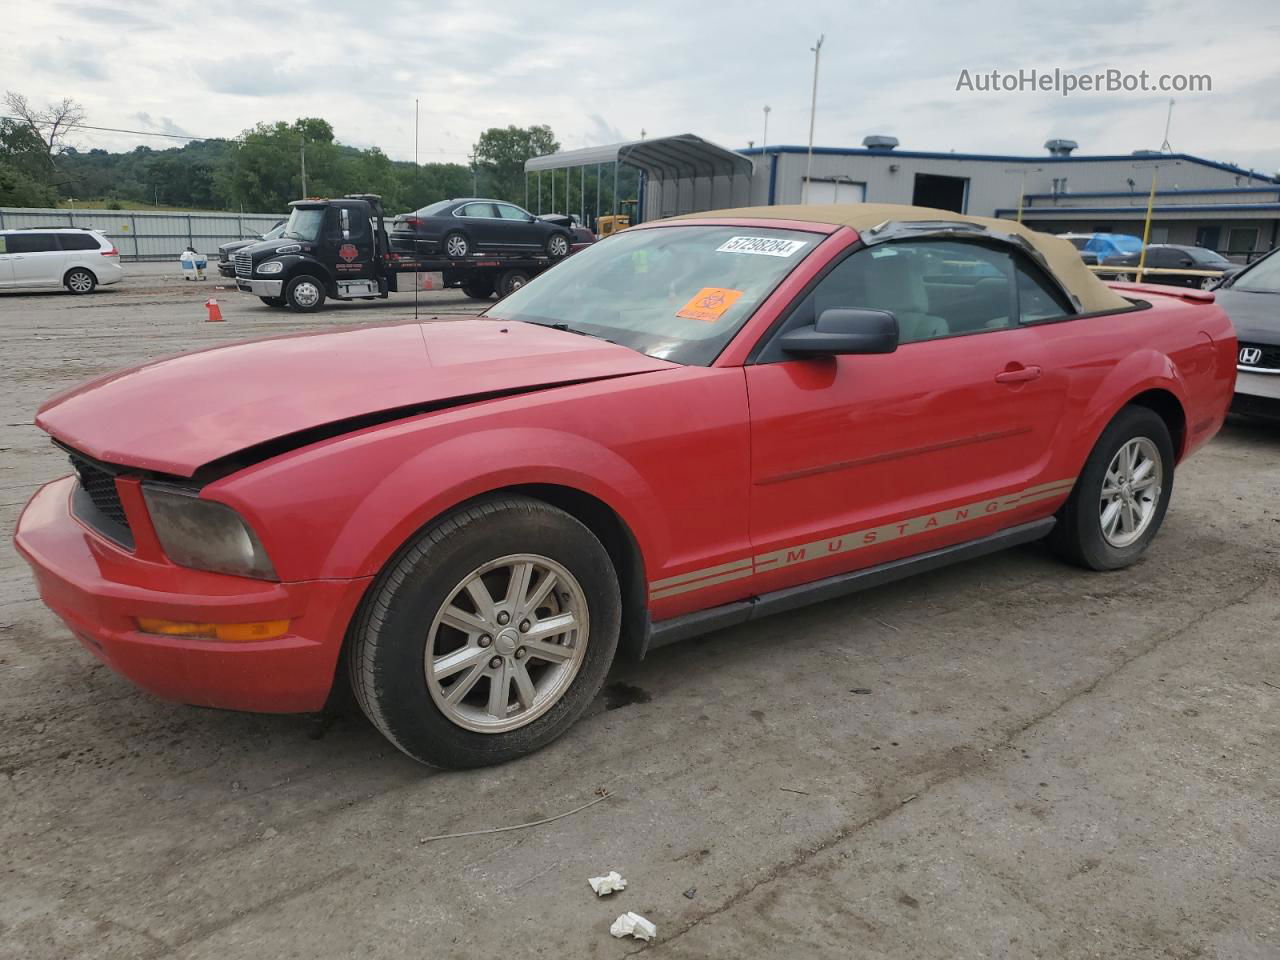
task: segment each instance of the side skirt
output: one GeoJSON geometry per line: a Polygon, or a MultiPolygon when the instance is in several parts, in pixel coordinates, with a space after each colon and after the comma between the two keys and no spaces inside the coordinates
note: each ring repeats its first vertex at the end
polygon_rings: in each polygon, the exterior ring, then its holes
{"type": "Polygon", "coordinates": [[[1048,535],[1056,521],[1052,516],[971,541],[864,569],[823,579],[650,624],[647,640],[640,652],[641,658],[649,650],[710,632],[863,590],[1040,539],[1048,535]]]}

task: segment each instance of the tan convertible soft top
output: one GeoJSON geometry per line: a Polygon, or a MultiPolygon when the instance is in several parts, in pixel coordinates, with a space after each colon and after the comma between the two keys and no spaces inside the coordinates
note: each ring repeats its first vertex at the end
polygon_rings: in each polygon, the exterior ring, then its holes
{"type": "Polygon", "coordinates": [[[782,219],[847,226],[861,233],[887,223],[907,223],[925,221],[963,222],[982,226],[996,234],[1016,234],[1027,240],[1043,257],[1058,280],[1078,301],[1082,311],[1089,312],[1119,309],[1131,306],[1129,301],[1103,284],[1084,264],[1078,252],[1068,241],[1030,229],[1013,221],[964,215],[945,210],[896,204],[794,205],[746,207],[686,214],[672,219],[735,218],[782,219]]]}

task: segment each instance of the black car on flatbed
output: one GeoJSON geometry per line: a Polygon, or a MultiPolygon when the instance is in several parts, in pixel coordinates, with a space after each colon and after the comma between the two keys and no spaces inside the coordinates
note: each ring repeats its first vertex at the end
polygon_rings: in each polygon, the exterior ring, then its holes
{"type": "Polygon", "coordinates": [[[392,223],[390,235],[394,250],[407,253],[441,255],[453,259],[464,259],[478,253],[496,253],[542,255],[557,259],[567,256],[575,241],[570,225],[537,217],[513,203],[486,198],[464,198],[440,201],[410,213],[397,216],[392,223]]]}
{"type": "Polygon", "coordinates": [[[542,254],[473,254],[466,257],[430,256],[406,250],[393,250],[386,231],[380,197],[370,194],[357,194],[335,199],[313,198],[291,202],[291,215],[278,239],[257,242],[235,253],[235,272],[238,290],[258,296],[267,306],[310,312],[319,309],[326,300],[386,299],[392,292],[459,287],[469,296],[482,299],[511,292],[558,261],[542,254]]]}

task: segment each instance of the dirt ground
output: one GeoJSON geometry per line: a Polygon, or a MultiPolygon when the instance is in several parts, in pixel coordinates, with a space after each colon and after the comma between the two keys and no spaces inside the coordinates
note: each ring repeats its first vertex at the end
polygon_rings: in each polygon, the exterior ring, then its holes
{"type": "MultiPolygon", "coordinates": [[[[1033,546],[661,650],[642,663],[621,665],[589,716],[543,753],[499,768],[457,774],[425,770],[390,748],[364,719],[248,716],[157,702],[99,666],[38,601],[28,572],[5,537],[0,563],[0,958],[615,957],[642,950],[664,958],[1280,958],[1280,430],[1236,422],[1180,470],[1166,526],[1146,559],[1128,572],[1101,576],[1064,567],[1033,546]],[[543,827],[425,843],[420,838],[549,818],[587,803],[602,786],[612,797],[543,827]],[[657,923],[656,944],[611,939],[610,921],[631,909],[657,923]],[[615,868],[631,882],[625,892],[597,901],[585,880],[615,868]]],[[[240,338],[411,316],[412,298],[341,306],[306,320],[207,283],[184,284],[166,267],[134,267],[126,284],[89,296],[0,294],[0,322],[6,345],[0,382],[0,520],[8,531],[36,486],[67,471],[64,460],[30,421],[41,399],[90,376],[149,358],[240,338]],[[206,324],[202,299],[217,295],[227,323],[206,324]]],[[[460,294],[424,295],[430,313],[468,310],[460,294]]]]}

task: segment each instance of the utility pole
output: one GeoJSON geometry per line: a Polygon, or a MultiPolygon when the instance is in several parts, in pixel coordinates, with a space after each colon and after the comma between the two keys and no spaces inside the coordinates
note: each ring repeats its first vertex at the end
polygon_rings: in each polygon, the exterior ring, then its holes
{"type": "Polygon", "coordinates": [[[307,184],[307,180],[305,160],[305,137],[300,144],[301,176],[301,180],[302,198],[308,197],[307,184]]]}
{"type": "Polygon", "coordinates": [[[819,71],[820,53],[826,34],[822,34],[815,45],[811,50],[815,53],[813,84],[811,103],[811,113],[806,174],[802,189],[802,204],[807,203],[812,167],[813,146],[816,115],[816,99],[819,71]]]}
{"type": "Polygon", "coordinates": [[[478,175],[477,156],[474,152],[468,156],[472,166],[473,176],[473,188],[472,195],[473,197],[478,195],[478,175]]]}
{"type": "Polygon", "coordinates": [[[764,122],[763,133],[761,142],[762,154],[767,154],[767,135],[769,116],[772,108],[767,104],[763,106],[764,122]]]}

